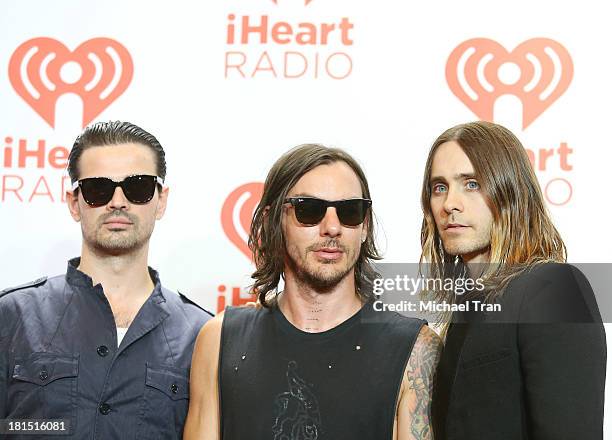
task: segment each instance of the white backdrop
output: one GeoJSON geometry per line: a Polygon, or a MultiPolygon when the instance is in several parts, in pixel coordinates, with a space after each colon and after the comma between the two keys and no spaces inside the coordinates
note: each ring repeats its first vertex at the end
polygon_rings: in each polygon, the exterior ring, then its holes
{"type": "Polygon", "coordinates": [[[433,138],[451,125],[475,119],[491,119],[512,129],[534,156],[536,171],[547,197],[549,209],[566,242],[571,262],[610,262],[608,235],[600,230],[611,212],[605,196],[611,152],[610,145],[608,104],[612,98],[609,11],[605,2],[586,1],[563,6],[558,2],[521,0],[493,5],[490,1],[422,2],[335,0],[231,0],[211,2],[40,1],[4,2],[0,16],[0,210],[0,288],[65,271],[66,260],[80,252],[80,230],[62,202],[65,155],[85,122],[120,119],[132,121],[155,134],[166,149],[170,192],[169,210],[154,232],[150,261],[167,287],[180,290],[214,312],[223,304],[233,304],[248,284],[252,265],[243,250],[245,234],[239,215],[247,216],[249,192],[233,191],[247,183],[261,182],[278,155],[298,144],[312,141],[345,148],[362,162],[369,179],[379,226],[379,241],[388,262],[418,261],[420,221],[419,191],[425,157],[433,138]],[[244,23],[253,28],[243,44],[244,23]],[[24,157],[19,148],[41,152],[24,157]],[[221,213],[227,200],[224,226],[221,213]]]}

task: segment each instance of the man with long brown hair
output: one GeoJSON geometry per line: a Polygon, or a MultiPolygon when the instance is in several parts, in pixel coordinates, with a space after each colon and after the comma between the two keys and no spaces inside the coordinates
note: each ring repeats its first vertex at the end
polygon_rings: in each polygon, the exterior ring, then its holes
{"type": "Polygon", "coordinates": [[[483,291],[456,297],[452,291],[432,291],[437,300],[456,305],[472,301],[499,305],[501,311],[493,313],[458,311],[442,316],[446,335],[445,345],[437,371],[432,405],[435,439],[602,439],[606,356],[605,335],[593,293],[588,282],[577,268],[566,264],[566,248],[546,210],[541,191],[527,155],[519,140],[507,129],[494,123],[474,122],[450,128],[438,137],[431,148],[426,164],[422,190],[423,224],[421,234],[423,262],[429,277],[463,277],[480,278],[486,287],[483,291]]]}
{"type": "Polygon", "coordinates": [[[372,205],[368,184],[360,165],[343,150],[308,144],[289,151],[276,162],[267,176],[261,201],[254,215],[249,240],[256,266],[253,289],[262,307],[228,308],[223,316],[204,326],[196,343],[191,380],[191,400],[185,439],[226,440],[262,439],[321,440],[355,439],[366,440],[432,439],[429,414],[432,379],[440,348],[439,337],[420,320],[389,312],[380,313],[373,310],[372,281],[376,275],[370,261],[380,258],[375,244],[372,205]]]}

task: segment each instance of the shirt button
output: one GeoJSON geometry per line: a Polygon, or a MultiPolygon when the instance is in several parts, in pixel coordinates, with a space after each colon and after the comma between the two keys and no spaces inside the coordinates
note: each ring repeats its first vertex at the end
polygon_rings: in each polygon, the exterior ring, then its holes
{"type": "Polygon", "coordinates": [[[99,407],[99,412],[103,415],[107,415],[110,413],[111,409],[110,405],[109,405],[106,403],[102,403],[99,407]]]}
{"type": "Polygon", "coordinates": [[[107,346],[103,345],[102,345],[98,347],[97,348],[97,352],[99,356],[104,357],[108,355],[109,354],[109,350],[107,346]]]}
{"type": "Polygon", "coordinates": [[[39,374],[39,376],[40,380],[45,381],[47,378],[48,380],[48,372],[46,370],[42,370],[39,374]]]}
{"type": "Polygon", "coordinates": [[[171,387],[171,392],[175,394],[177,394],[179,389],[179,388],[176,384],[172,384],[171,387]]]}

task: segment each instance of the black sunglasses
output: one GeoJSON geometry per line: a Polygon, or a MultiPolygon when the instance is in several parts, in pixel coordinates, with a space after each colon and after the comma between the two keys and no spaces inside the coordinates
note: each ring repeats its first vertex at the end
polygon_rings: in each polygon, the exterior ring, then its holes
{"type": "Polygon", "coordinates": [[[328,207],[334,207],[341,223],[346,226],[356,226],[363,223],[368,210],[373,202],[369,199],[358,198],[333,201],[329,201],[311,197],[290,197],[285,199],[285,203],[290,203],[294,208],[296,219],[301,223],[305,225],[317,225],[324,217],[328,207]]]}
{"type": "Polygon", "coordinates": [[[75,191],[80,188],[84,199],[87,204],[91,206],[100,206],[105,205],[110,202],[113,197],[116,188],[120,187],[128,200],[132,203],[139,204],[146,204],[153,198],[155,191],[156,185],[163,186],[164,181],[160,177],[149,175],[132,175],[119,182],[114,181],[106,177],[97,177],[87,178],[79,180],[72,185],[72,190],[75,191]]]}

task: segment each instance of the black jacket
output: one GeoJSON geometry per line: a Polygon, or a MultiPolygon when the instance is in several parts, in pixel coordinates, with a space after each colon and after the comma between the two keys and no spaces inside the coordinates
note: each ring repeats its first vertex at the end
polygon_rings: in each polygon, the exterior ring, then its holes
{"type": "Polygon", "coordinates": [[[602,439],[606,358],[605,332],[591,287],[581,272],[573,266],[561,264],[543,264],[526,271],[509,284],[500,301],[502,312],[488,313],[456,313],[450,326],[436,376],[432,405],[435,440],[589,440],[602,439]]]}
{"type": "MultiPolygon", "coordinates": [[[[68,439],[180,439],[188,407],[189,387],[189,372],[194,342],[201,327],[211,316],[186,299],[162,287],[156,272],[149,269],[156,288],[136,316],[122,342],[117,347],[117,333],[112,311],[100,285],[93,286],[90,278],[76,269],[79,260],[69,262],[67,275],[48,279],[44,278],[21,288],[9,289],[0,294],[0,419],[60,419],[69,421],[68,439]]],[[[43,437],[12,435],[11,439],[43,437]]]]}

